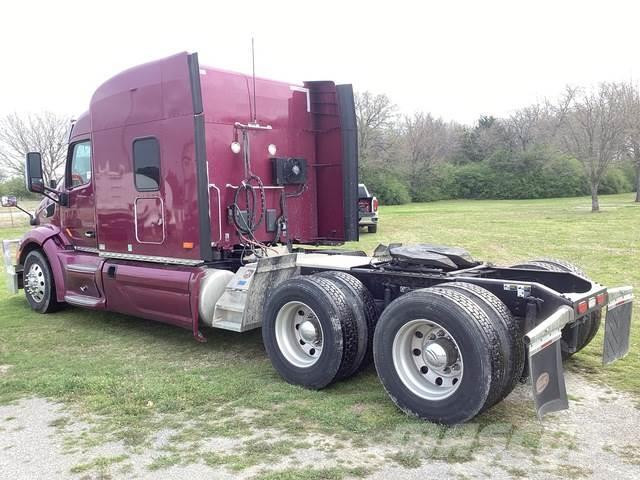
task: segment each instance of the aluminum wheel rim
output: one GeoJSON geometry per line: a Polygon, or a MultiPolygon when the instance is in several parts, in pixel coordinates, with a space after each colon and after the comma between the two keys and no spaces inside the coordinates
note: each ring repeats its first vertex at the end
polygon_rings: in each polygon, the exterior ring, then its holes
{"type": "Polygon", "coordinates": [[[314,311],[307,305],[301,302],[293,301],[287,303],[281,307],[277,314],[275,322],[275,330],[276,340],[280,351],[288,362],[300,368],[307,368],[315,364],[321,356],[323,345],[323,334],[322,327],[314,311]]]}
{"type": "Polygon", "coordinates": [[[33,300],[38,303],[42,302],[45,296],[46,278],[40,264],[32,264],[26,277],[27,280],[26,285],[26,290],[33,300]]]}
{"type": "Polygon", "coordinates": [[[402,326],[398,331],[395,336],[392,348],[392,357],[395,369],[404,385],[414,394],[424,399],[433,401],[446,399],[452,395],[460,386],[463,374],[463,359],[458,344],[450,333],[438,323],[427,319],[415,319],[402,326]]]}

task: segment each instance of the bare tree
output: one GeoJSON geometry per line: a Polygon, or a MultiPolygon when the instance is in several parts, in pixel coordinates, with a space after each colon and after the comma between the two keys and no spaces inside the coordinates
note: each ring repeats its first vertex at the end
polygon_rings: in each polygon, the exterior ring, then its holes
{"type": "Polygon", "coordinates": [[[395,135],[394,125],[397,118],[397,108],[385,94],[374,95],[370,92],[366,91],[361,93],[357,93],[355,97],[355,104],[358,127],[358,142],[360,162],[363,166],[381,158],[390,150],[394,143],[395,135]]]}
{"type": "Polygon", "coordinates": [[[636,194],[635,201],[640,203],[640,92],[637,85],[630,83],[622,85],[624,108],[624,118],[625,126],[623,147],[623,151],[633,162],[635,170],[635,186],[636,194]]]}
{"type": "Polygon", "coordinates": [[[538,136],[538,130],[540,126],[542,111],[542,107],[538,104],[534,104],[516,111],[505,121],[509,134],[514,137],[520,150],[525,152],[538,136]]]}
{"type": "Polygon", "coordinates": [[[548,144],[557,143],[559,134],[564,126],[579,90],[577,87],[567,85],[562,95],[554,102],[548,99],[544,100],[544,107],[541,114],[541,125],[539,129],[539,140],[543,141],[548,144]]]}
{"type": "Polygon", "coordinates": [[[624,119],[623,97],[621,85],[614,83],[602,83],[597,89],[574,100],[572,107],[568,112],[564,125],[562,141],[566,151],[583,163],[590,184],[592,203],[592,212],[599,212],[598,189],[602,179],[611,163],[618,158],[625,128],[624,119]]]}
{"type": "Polygon", "coordinates": [[[70,123],[70,119],[51,112],[45,112],[38,114],[26,115],[10,114],[0,119],[0,166],[10,175],[23,175],[26,152],[33,151],[40,151],[42,156],[43,173],[46,181],[56,178],[65,162],[66,154],[66,136],[70,123]]]}
{"type": "Polygon", "coordinates": [[[402,123],[402,141],[405,151],[405,157],[412,182],[418,181],[423,174],[429,171],[439,162],[443,161],[451,151],[450,130],[448,124],[441,119],[432,117],[431,114],[419,112],[411,116],[405,116],[402,123]]]}

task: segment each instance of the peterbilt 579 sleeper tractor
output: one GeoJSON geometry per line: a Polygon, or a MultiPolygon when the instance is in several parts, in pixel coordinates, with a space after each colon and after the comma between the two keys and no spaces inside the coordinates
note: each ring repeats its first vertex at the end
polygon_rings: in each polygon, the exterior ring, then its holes
{"type": "MultiPolygon", "coordinates": [[[[600,327],[602,312],[606,310],[604,363],[612,362],[628,353],[632,297],[631,287],[609,289],[585,277],[584,272],[568,263],[551,259],[532,260],[506,268],[477,261],[461,248],[434,245],[380,246],[371,257],[362,252],[317,247],[358,240],[357,132],[352,87],[319,80],[293,85],[200,66],[196,54],[183,53],[125,70],[97,88],[88,111],[77,119],[70,134],[65,177],[55,186],[45,184],[38,152],[26,155],[27,189],[45,196],[32,219],[33,228],[19,241],[3,242],[11,289],[24,288],[29,305],[38,312],[50,313],[63,304],[133,315],[191,329],[196,339],[204,341],[201,325],[241,332],[261,327],[265,349],[274,367],[287,382],[317,390],[355,374],[372,361],[390,398],[406,413],[444,424],[464,423],[506,397],[521,379],[530,377],[538,415],[568,407],[561,360],[587,346],[600,327]]],[[[15,206],[14,198],[5,198],[2,204],[15,206]]]]}

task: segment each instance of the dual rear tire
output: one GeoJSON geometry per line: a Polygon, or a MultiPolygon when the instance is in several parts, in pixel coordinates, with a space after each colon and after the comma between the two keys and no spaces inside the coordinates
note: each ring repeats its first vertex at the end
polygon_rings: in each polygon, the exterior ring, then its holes
{"type": "Polygon", "coordinates": [[[283,378],[290,383],[317,390],[356,373],[373,358],[378,375],[389,395],[399,408],[411,415],[439,423],[454,424],[469,420],[499,401],[511,392],[521,376],[525,358],[519,326],[504,304],[489,291],[468,283],[456,282],[410,292],[391,302],[377,321],[373,299],[361,282],[351,275],[338,272],[326,272],[319,275],[296,277],[278,285],[266,302],[262,333],[265,348],[274,367],[283,378]]]}
{"type": "Polygon", "coordinates": [[[382,313],[374,337],[374,358],[378,375],[391,399],[407,414],[438,423],[455,424],[467,421],[495,404],[511,392],[521,375],[524,362],[524,353],[516,322],[502,302],[486,290],[471,284],[457,282],[436,287],[412,291],[393,301],[382,313]]]}
{"type": "Polygon", "coordinates": [[[275,369],[287,382],[313,389],[321,389],[336,381],[352,376],[370,363],[373,356],[371,341],[377,317],[373,299],[364,285],[353,276],[339,272],[325,272],[318,275],[295,277],[281,283],[274,288],[265,304],[262,332],[265,349],[275,369]]]}

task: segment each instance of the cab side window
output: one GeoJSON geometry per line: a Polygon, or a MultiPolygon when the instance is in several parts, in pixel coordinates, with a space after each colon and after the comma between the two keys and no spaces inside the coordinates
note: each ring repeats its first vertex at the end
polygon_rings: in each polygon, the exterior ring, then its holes
{"type": "Polygon", "coordinates": [[[135,180],[135,186],[138,191],[158,191],[160,183],[160,148],[158,140],[153,137],[136,139],[133,143],[133,157],[135,180]]]}
{"type": "Polygon", "coordinates": [[[71,162],[69,170],[69,183],[71,188],[87,184],[91,181],[91,148],[90,141],[84,141],[75,144],[73,147],[71,162]]]}

